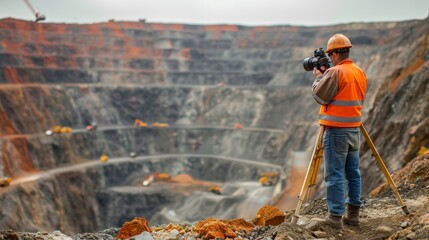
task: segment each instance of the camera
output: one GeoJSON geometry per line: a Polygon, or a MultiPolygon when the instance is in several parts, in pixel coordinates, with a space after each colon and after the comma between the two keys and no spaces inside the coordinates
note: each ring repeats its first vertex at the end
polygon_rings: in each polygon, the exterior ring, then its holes
{"type": "Polygon", "coordinates": [[[303,61],[303,66],[306,71],[312,71],[315,66],[318,70],[321,70],[321,67],[324,66],[326,70],[332,66],[332,64],[323,49],[324,48],[319,48],[314,51],[314,57],[305,58],[303,61]]]}

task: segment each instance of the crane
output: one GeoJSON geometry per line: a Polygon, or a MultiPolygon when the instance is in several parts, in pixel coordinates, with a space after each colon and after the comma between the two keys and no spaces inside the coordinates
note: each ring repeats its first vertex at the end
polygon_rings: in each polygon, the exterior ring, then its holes
{"type": "Polygon", "coordinates": [[[35,16],[36,18],[35,22],[38,23],[36,22],[42,21],[46,19],[45,15],[41,14],[42,13],[36,12],[36,11],[32,5],[29,1],[30,0],[24,0],[24,1],[26,4],[30,9],[35,16]]]}

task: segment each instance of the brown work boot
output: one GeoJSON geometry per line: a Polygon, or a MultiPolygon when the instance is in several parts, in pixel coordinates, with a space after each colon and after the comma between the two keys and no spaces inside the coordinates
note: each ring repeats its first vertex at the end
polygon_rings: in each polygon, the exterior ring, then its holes
{"type": "Polygon", "coordinates": [[[340,216],[332,215],[331,213],[327,213],[329,214],[324,218],[323,222],[328,224],[330,226],[337,229],[342,229],[343,227],[342,216],[340,216]]]}
{"type": "Polygon", "coordinates": [[[347,206],[347,210],[346,214],[343,218],[342,220],[344,224],[350,225],[353,226],[358,226],[360,225],[359,218],[359,210],[360,208],[361,207],[348,204],[347,206]]]}
{"type": "Polygon", "coordinates": [[[328,226],[337,229],[342,229],[343,225],[343,223],[341,219],[342,218],[341,214],[340,216],[336,216],[329,213],[328,213],[325,218],[315,218],[309,219],[311,220],[304,224],[306,229],[308,229],[312,231],[316,231],[317,230],[322,226],[328,226]]]}

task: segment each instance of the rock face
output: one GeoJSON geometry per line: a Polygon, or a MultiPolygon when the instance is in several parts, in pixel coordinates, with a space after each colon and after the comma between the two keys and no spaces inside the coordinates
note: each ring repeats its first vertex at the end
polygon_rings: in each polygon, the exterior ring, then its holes
{"type": "MultiPolygon", "coordinates": [[[[172,216],[165,213],[174,201],[186,201],[186,194],[152,192],[139,186],[142,177],[153,172],[167,172],[172,175],[187,173],[196,179],[226,183],[256,181],[260,173],[266,171],[282,171],[283,188],[288,179],[292,153],[312,151],[317,131],[317,105],[311,95],[312,73],[303,71],[302,60],[311,56],[315,48],[324,47],[329,36],[338,32],[345,33],[353,42],[352,57],[367,73],[369,84],[364,113],[365,125],[389,168],[396,170],[411,160],[421,145],[429,146],[428,71],[428,20],[393,23],[359,23],[321,27],[275,26],[271,27],[211,26],[133,22],[112,22],[86,25],[66,24],[39,24],[13,19],[1,19],[0,27],[0,173],[13,177],[12,187],[0,190],[0,199],[9,207],[1,209],[0,227],[23,231],[52,230],[58,229],[65,233],[92,232],[112,226],[118,226],[136,216],[169,220],[172,216]],[[131,126],[136,118],[151,124],[155,122],[169,123],[170,128],[139,128],[131,126]],[[55,125],[73,127],[73,133],[47,136],[43,133],[55,125]],[[105,152],[113,161],[103,165],[97,164],[97,158],[105,152]],[[97,121],[98,131],[86,132],[84,127],[97,121]],[[25,180],[29,175],[47,173],[33,182],[25,180]],[[128,158],[130,151],[142,157],[135,161],[128,158]],[[240,123],[244,129],[234,129],[234,123],[240,123]],[[127,203],[123,210],[117,206],[127,203]]],[[[375,167],[368,148],[362,144],[364,191],[368,192],[383,180],[381,172],[375,167]]],[[[260,190],[256,198],[269,194],[268,204],[275,190],[260,190]]],[[[233,210],[228,218],[240,217],[233,210]]],[[[176,212],[193,212],[183,208],[176,212]]]]}
{"type": "MultiPolygon", "coordinates": [[[[399,169],[416,156],[421,146],[429,146],[429,103],[429,57],[429,18],[419,24],[404,32],[403,36],[395,41],[383,50],[385,61],[391,60],[391,68],[382,68],[379,64],[379,69],[384,69],[386,77],[375,96],[374,105],[364,123],[387,166],[392,170],[399,169]]],[[[366,181],[365,190],[369,191],[378,185],[383,178],[379,168],[374,166],[374,161],[367,145],[363,145],[362,151],[363,155],[362,161],[364,176],[379,176],[379,178],[374,177],[371,181],[366,181]]]]}

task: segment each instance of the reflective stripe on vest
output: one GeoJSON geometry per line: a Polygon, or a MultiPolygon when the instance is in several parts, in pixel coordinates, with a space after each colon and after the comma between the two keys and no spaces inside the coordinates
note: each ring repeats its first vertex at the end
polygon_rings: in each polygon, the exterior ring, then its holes
{"type": "Polygon", "coordinates": [[[363,106],[363,101],[359,100],[346,101],[342,100],[332,100],[329,104],[337,106],[363,106]]]}
{"type": "Polygon", "coordinates": [[[332,121],[337,122],[343,122],[348,123],[359,122],[361,121],[361,117],[349,117],[351,118],[345,117],[338,117],[326,115],[319,115],[319,119],[322,120],[332,121]]]}

